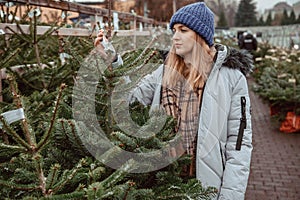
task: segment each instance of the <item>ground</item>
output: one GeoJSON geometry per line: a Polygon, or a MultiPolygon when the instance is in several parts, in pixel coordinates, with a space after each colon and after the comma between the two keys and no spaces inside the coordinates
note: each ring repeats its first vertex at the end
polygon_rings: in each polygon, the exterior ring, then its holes
{"type": "Polygon", "coordinates": [[[255,93],[251,91],[251,86],[253,82],[250,77],[248,80],[249,84],[251,102],[252,106],[252,116],[253,138],[253,150],[250,175],[245,200],[300,200],[300,133],[294,134],[290,134],[280,132],[278,127],[277,127],[271,122],[269,106],[262,101],[255,93]]]}

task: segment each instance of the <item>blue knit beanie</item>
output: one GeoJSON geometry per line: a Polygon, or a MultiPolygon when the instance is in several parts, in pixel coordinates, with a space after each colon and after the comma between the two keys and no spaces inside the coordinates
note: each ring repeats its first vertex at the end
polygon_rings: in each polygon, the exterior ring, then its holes
{"type": "Polygon", "coordinates": [[[212,11],[208,8],[204,2],[200,2],[196,3],[190,4],[179,9],[172,17],[170,21],[170,27],[172,31],[174,25],[178,23],[182,24],[193,30],[203,38],[209,46],[212,46],[214,42],[214,15],[212,11]]]}

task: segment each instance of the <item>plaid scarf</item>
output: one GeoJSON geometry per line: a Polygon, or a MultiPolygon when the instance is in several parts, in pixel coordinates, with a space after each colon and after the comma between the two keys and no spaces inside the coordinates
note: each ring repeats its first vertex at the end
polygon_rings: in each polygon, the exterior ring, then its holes
{"type": "Polygon", "coordinates": [[[175,132],[180,132],[182,135],[182,147],[185,153],[193,156],[195,155],[196,141],[196,137],[198,130],[200,101],[204,83],[196,91],[191,89],[188,84],[181,81],[179,81],[174,88],[169,88],[165,86],[162,87],[162,93],[161,104],[165,111],[167,115],[169,115],[173,117],[177,120],[177,124],[175,128],[175,132]]]}

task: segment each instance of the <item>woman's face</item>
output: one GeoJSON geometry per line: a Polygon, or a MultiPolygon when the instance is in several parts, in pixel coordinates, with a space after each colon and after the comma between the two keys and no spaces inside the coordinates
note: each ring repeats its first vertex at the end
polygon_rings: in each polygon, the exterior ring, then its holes
{"type": "Polygon", "coordinates": [[[176,54],[183,57],[184,59],[188,59],[191,55],[192,54],[192,50],[194,46],[196,35],[196,33],[192,30],[185,26],[181,24],[175,24],[173,28],[173,32],[174,34],[172,38],[174,47],[175,47],[176,54]]]}

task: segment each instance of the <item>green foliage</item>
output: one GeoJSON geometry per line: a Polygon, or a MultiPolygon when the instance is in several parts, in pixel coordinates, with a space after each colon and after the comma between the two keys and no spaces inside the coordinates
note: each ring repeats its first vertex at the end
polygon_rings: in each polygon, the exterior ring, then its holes
{"type": "Polygon", "coordinates": [[[272,21],[273,21],[271,12],[269,12],[267,16],[267,18],[265,24],[267,26],[271,26],[272,25],[272,21]]]}
{"type": "Polygon", "coordinates": [[[294,10],[292,10],[289,17],[289,24],[296,24],[296,16],[294,10]]]}
{"type": "Polygon", "coordinates": [[[299,24],[300,22],[300,13],[297,18],[296,23],[299,24]]]}
{"type": "Polygon", "coordinates": [[[289,17],[286,10],[284,10],[283,15],[281,21],[281,25],[286,25],[297,24],[297,21],[296,16],[294,10],[291,11],[290,16],[289,17]]]}
{"type": "Polygon", "coordinates": [[[256,3],[251,0],[241,0],[239,4],[237,12],[235,18],[235,26],[239,26],[243,27],[250,26],[255,26],[257,25],[256,12],[256,3]]]}
{"type": "Polygon", "coordinates": [[[299,80],[300,82],[299,56],[300,56],[299,52],[291,52],[288,50],[279,49],[268,45],[264,45],[259,53],[264,59],[256,63],[256,66],[253,75],[256,83],[253,88],[256,93],[264,100],[269,103],[271,107],[276,107],[276,113],[271,114],[276,114],[277,120],[282,121],[288,111],[293,111],[299,114],[300,112],[299,108],[300,90],[299,80]]]}
{"type": "Polygon", "coordinates": [[[228,27],[228,22],[227,22],[225,14],[223,10],[222,10],[219,17],[218,26],[221,27],[228,27]]]}
{"type": "Polygon", "coordinates": [[[281,25],[285,25],[289,24],[289,19],[286,9],[285,9],[283,13],[283,15],[281,21],[281,25]]]}
{"type": "Polygon", "coordinates": [[[189,179],[185,181],[181,179],[175,180],[173,180],[169,182],[168,181],[164,182],[163,180],[163,176],[170,176],[171,174],[166,173],[164,174],[160,174],[159,177],[163,184],[156,190],[160,191],[158,192],[159,196],[157,196],[157,199],[167,199],[180,200],[187,199],[185,200],[192,199],[204,199],[208,200],[213,198],[215,195],[216,190],[214,188],[210,188],[204,189],[199,181],[195,179],[189,179]]]}
{"type": "Polygon", "coordinates": [[[263,21],[263,16],[261,16],[258,21],[258,24],[256,25],[260,26],[264,26],[265,24],[264,19],[263,21]]]}
{"type": "MultiPolygon", "coordinates": [[[[72,86],[79,81],[75,78],[80,67],[86,66],[89,70],[98,70],[103,61],[99,60],[99,55],[90,53],[93,45],[90,38],[80,37],[59,37],[52,34],[57,28],[53,27],[43,35],[36,35],[37,18],[26,21],[30,26],[30,34],[17,33],[10,35],[0,36],[0,45],[3,50],[0,54],[1,69],[5,70],[8,76],[4,83],[4,100],[1,104],[0,113],[18,108],[23,108],[25,116],[24,120],[8,124],[4,118],[0,117],[3,126],[0,137],[0,192],[1,198],[8,199],[128,199],[182,199],[187,198],[206,199],[212,196],[216,191],[211,188],[202,188],[201,183],[193,178],[187,180],[181,176],[182,167],[191,163],[191,157],[183,156],[168,166],[160,170],[139,174],[131,173],[140,163],[133,159],[128,160],[117,169],[112,169],[93,157],[91,151],[85,146],[86,142],[99,151],[106,150],[101,156],[101,161],[108,162],[118,159],[121,150],[143,153],[159,149],[171,140],[177,139],[174,130],[175,120],[168,117],[158,133],[153,133],[153,125],[157,125],[164,121],[159,113],[149,114],[149,108],[137,103],[132,104],[129,108],[124,108],[123,96],[128,91],[145,75],[157,68],[164,60],[161,52],[155,48],[155,43],[159,43],[164,37],[148,39],[149,45],[141,49],[129,50],[122,55],[124,62],[123,66],[112,70],[107,67],[98,74],[92,72],[92,76],[96,81],[87,83],[96,87],[95,98],[91,100],[83,93],[90,88],[86,87],[76,93],[76,88],[72,86]],[[94,104],[98,124],[113,145],[112,148],[104,138],[94,139],[97,134],[97,129],[84,122],[73,118],[77,113],[72,112],[72,98],[83,99],[84,103],[78,109],[84,113],[85,119],[91,119],[91,114],[85,111],[89,109],[89,102],[94,104]],[[122,116],[134,120],[136,133],[146,137],[135,137],[126,133],[123,129],[133,129],[126,122],[122,123],[122,116]],[[121,121],[117,121],[113,116],[120,116],[121,121]],[[126,83],[124,77],[130,79],[131,83],[126,83]],[[130,115],[123,115],[127,109],[130,115]],[[111,99],[112,94],[117,98],[111,99]],[[84,142],[81,137],[87,138],[84,142]]],[[[142,164],[148,166],[148,162],[142,164]]]]}

